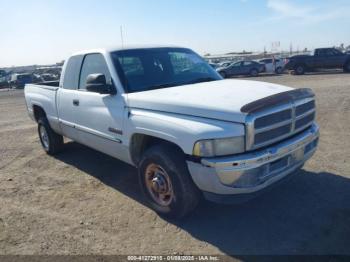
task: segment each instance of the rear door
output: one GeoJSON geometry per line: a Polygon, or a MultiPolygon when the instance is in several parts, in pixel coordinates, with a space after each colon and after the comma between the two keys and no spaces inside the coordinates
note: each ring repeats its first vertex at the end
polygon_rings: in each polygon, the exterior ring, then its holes
{"type": "Polygon", "coordinates": [[[62,131],[63,135],[74,140],[75,141],[79,141],[79,137],[76,129],[75,128],[77,112],[78,91],[79,77],[83,56],[79,55],[70,57],[65,68],[63,73],[63,77],[62,86],[59,87],[57,98],[57,108],[59,119],[60,127],[62,131]]]}
{"type": "Polygon", "coordinates": [[[257,69],[259,73],[259,68],[257,68],[255,64],[251,61],[244,61],[243,64],[242,68],[242,72],[241,73],[245,75],[249,74],[252,69],[257,69]]]}
{"type": "Polygon", "coordinates": [[[237,62],[233,64],[228,68],[229,75],[237,75],[242,74],[242,68],[243,62],[237,62]]]}

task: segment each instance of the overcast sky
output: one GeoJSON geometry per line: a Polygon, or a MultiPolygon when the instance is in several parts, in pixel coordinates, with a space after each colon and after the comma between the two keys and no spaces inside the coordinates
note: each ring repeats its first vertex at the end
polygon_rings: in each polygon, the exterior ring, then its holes
{"type": "Polygon", "coordinates": [[[121,45],[120,26],[124,29],[125,44],[168,44],[189,47],[202,54],[207,53],[218,54],[228,52],[246,50],[261,51],[265,48],[270,51],[272,42],[279,41],[282,49],[288,50],[292,41],[294,49],[312,48],[324,46],[332,46],[341,44],[350,45],[350,0],[311,0],[307,1],[299,0],[80,0],[0,0],[0,67],[5,66],[54,63],[63,60],[73,52],[83,49],[121,45]]]}

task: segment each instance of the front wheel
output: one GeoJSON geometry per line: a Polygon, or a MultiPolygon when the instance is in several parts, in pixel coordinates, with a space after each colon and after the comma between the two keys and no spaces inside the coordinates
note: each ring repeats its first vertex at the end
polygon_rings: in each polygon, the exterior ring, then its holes
{"type": "Polygon", "coordinates": [[[283,68],[281,67],[277,67],[276,70],[277,75],[278,74],[282,74],[283,72],[283,68]]]}
{"type": "Polygon", "coordinates": [[[38,132],[41,144],[46,153],[50,155],[53,155],[57,153],[62,149],[63,145],[63,137],[52,130],[46,118],[40,118],[38,121],[38,132]]]}
{"type": "Polygon", "coordinates": [[[142,157],[139,166],[139,182],[148,204],[151,208],[161,215],[171,218],[181,218],[187,215],[195,209],[200,199],[200,192],[192,180],[188,170],[183,152],[176,148],[170,145],[156,145],[147,150],[142,157]]]}

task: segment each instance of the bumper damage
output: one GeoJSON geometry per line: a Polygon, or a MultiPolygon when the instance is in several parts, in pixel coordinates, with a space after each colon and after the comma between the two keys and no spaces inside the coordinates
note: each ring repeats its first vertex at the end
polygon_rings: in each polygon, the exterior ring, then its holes
{"type": "MultiPolygon", "coordinates": [[[[319,128],[315,123],[312,126],[301,133],[289,139],[276,144],[264,149],[233,156],[213,158],[203,158],[200,163],[187,161],[188,167],[193,180],[198,187],[203,191],[205,196],[211,200],[218,202],[217,199],[221,199],[226,196],[253,195],[280,180],[300,167],[313,155],[316,150],[319,136],[319,128]]],[[[222,203],[227,201],[218,201],[222,203]]]]}

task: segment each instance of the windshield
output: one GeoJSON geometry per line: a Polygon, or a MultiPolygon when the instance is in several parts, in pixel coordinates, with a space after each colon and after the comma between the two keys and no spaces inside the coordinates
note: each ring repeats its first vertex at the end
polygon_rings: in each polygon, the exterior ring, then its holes
{"type": "Polygon", "coordinates": [[[112,59],[117,70],[119,76],[123,83],[126,92],[137,92],[169,87],[202,82],[220,80],[223,78],[206,62],[198,55],[189,49],[181,48],[149,48],[147,49],[136,49],[117,51],[112,53],[112,59]]]}

